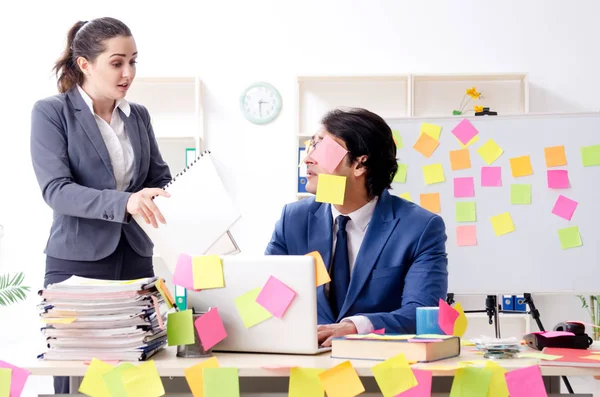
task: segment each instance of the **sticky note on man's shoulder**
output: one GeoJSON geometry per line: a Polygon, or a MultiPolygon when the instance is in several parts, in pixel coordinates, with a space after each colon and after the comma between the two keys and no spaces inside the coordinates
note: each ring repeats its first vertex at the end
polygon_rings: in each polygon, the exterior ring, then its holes
{"type": "Polygon", "coordinates": [[[323,261],[322,257],[318,251],[314,251],[307,254],[306,255],[313,257],[315,261],[316,271],[316,285],[317,287],[331,281],[331,279],[323,261]]]}

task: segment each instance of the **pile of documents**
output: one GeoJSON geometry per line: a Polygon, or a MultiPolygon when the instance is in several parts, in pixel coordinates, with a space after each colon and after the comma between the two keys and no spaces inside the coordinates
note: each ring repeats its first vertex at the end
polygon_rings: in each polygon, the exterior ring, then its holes
{"type": "Polygon", "coordinates": [[[38,293],[43,299],[38,306],[41,318],[45,325],[41,330],[46,339],[48,350],[38,357],[47,360],[91,360],[95,358],[100,360],[133,361],[146,360],[167,344],[167,337],[165,324],[168,312],[173,306],[172,299],[162,280],[155,277],[124,281],[102,280],[73,276],[63,282],[50,285],[38,293]]]}

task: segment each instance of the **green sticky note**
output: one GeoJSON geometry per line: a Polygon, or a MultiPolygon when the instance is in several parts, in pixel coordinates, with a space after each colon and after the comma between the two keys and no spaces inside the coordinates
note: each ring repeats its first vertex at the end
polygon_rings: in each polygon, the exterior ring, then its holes
{"type": "Polygon", "coordinates": [[[165,391],[159,374],[154,361],[150,360],[138,365],[125,368],[121,373],[126,392],[126,396],[160,397],[164,395],[165,391]]]}
{"type": "Polygon", "coordinates": [[[559,238],[561,245],[562,249],[574,248],[582,245],[582,242],[578,227],[576,225],[571,227],[564,228],[558,230],[559,238]]]}
{"type": "Polygon", "coordinates": [[[476,214],[476,202],[456,202],[456,222],[476,222],[477,219],[476,214]]]}
{"type": "Polygon", "coordinates": [[[178,312],[173,312],[168,314],[167,323],[167,327],[168,345],[170,346],[195,344],[195,340],[192,309],[178,312]]]}
{"type": "Polygon", "coordinates": [[[404,183],[406,182],[407,174],[407,164],[404,164],[398,163],[398,169],[393,179],[393,182],[404,183]]]}
{"type": "Polygon", "coordinates": [[[487,370],[488,369],[473,367],[466,367],[457,369],[452,385],[450,397],[464,397],[487,396],[492,378],[492,372],[487,370]]]}
{"type": "Polygon", "coordinates": [[[600,165],[600,145],[594,145],[590,146],[581,147],[581,151],[582,161],[584,166],[595,166],[600,165]]]}
{"type": "Polygon", "coordinates": [[[127,392],[122,377],[122,371],[135,366],[131,363],[123,363],[106,373],[102,377],[105,385],[111,396],[126,396],[127,392]]]}
{"type": "Polygon", "coordinates": [[[511,204],[516,205],[527,205],[531,204],[531,184],[511,184],[511,204]]]}
{"type": "Polygon", "coordinates": [[[396,148],[399,149],[403,148],[403,140],[399,133],[400,132],[396,130],[392,130],[392,133],[393,139],[396,145],[396,148]]]}
{"type": "Polygon", "coordinates": [[[0,396],[3,397],[8,397],[10,394],[11,381],[12,373],[12,369],[8,368],[0,368],[0,396]]]}
{"type": "Polygon", "coordinates": [[[238,370],[237,368],[229,368],[225,367],[223,368],[203,368],[203,374],[204,384],[203,388],[204,392],[204,397],[240,397],[238,370]]]}
{"type": "Polygon", "coordinates": [[[255,301],[261,291],[261,287],[258,287],[240,296],[235,299],[235,304],[246,328],[249,328],[272,317],[272,314],[255,301]]]}

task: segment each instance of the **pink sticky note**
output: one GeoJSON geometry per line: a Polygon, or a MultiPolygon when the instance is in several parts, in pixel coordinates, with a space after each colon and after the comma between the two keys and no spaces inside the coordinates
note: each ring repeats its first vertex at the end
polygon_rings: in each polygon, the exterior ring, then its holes
{"type": "Polygon", "coordinates": [[[502,187],[501,168],[502,167],[494,166],[489,167],[485,166],[481,168],[481,186],[488,187],[502,187]]]}
{"type": "Polygon", "coordinates": [[[396,396],[397,397],[431,397],[432,379],[432,371],[413,369],[411,369],[417,381],[418,385],[396,396]]]}
{"type": "Polygon", "coordinates": [[[560,194],[552,210],[552,213],[563,218],[570,221],[578,205],[578,202],[570,199],[560,194]]]}
{"type": "Polygon", "coordinates": [[[188,255],[184,254],[180,254],[177,262],[173,276],[172,283],[188,289],[193,290],[193,278],[192,257],[188,255]]]}
{"type": "Polygon", "coordinates": [[[447,335],[453,335],[454,329],[454,325],[456,320],[460,315],[458,311],[450,306],[444,300],[440,298],[439,302],[438,323],[443,332],[447,335]]]}
{"type": "Polygon", "coordinates": [[[523,368],[517,369],[505,373],[505,377],[510,397],[547,397],[547,393],[544,384],[539,367],[537,366],[531,366],[523,368]]]}
{"type": "Polygon", "coordinates": [[[261,290],[256,299],[256,301],[274,316],[278,318],[282,317],[294,298],[296,294],[292,289],[279,280],[272,276],[270,276],[265,285],[261,290]]]}
{"type": "Polygon", "coordinates": [[[563,331],[550,331],[548,332],[543,332],[542,335],[543,336],[547,338],[551,338],[563,336],[574,336],[575,334],[571,332],[563,331]]]}
{"type": "Polygon", "coordinates": [[[217,308],[212,308],[205,314],[197,318],[194,324],[201,342],[204,349],[208,350],[227,337],[227,333],[225,329],[217,308]]]}
{"type": "Polygon", "coordinates": [[[456,237],[458,246],[477,246],[477,238],[476,225],[464,225],[462,226],[456,226],[456,237]]]}
{"type": "Polygon", "coordinates": [[[9,397],[17,397],[21,396],[23,389],[28,378],[31,373],[30,371],[13,365],[1,360],[0,361],[0,368],[12,369],[9,397]]]}
{"type": "Polygon", "coordinates": [[[547,180],[548,188],[555,189],[565,189],[569,188],[570,182],[569,184],[568,170],[547,170],[547,180]]]}
{"type": "Polygon", "coordinates": [[[474,177],[458,177],[454,179],[454,197],[474,197],[475,194],[474,189],[474,177]]]}
{"type": "Polygon", "coordinates": [[[345,149],[327,134],[317,146],[314,152],[309,155],[328,172],[332,174],[348,151],[345,149]]]}
{"type": "Polygon", "coordinates": [[[452,132],[461,143],[465,145],[478,134],[477,130],[468,119],[463,119],[458,125],[453,128],[452,132]]]}
{"type": "Polygon", "coordinates": [[[371,333],[376,334],[385,334],[385,328],[382,328],[380,329],[375,330],[371,333]]]}

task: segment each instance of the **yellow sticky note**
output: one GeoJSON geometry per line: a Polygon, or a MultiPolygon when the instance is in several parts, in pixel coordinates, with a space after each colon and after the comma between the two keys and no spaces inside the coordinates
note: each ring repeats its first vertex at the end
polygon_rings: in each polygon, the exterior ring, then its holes
{"type": "Polygon", "coordinates": [[[371,370],[380,389],[384,397],[394,397],[397,395],[418,385],[417,380],[404,354],[400,354],[373,366],[371,370]]]}
{"type": "Polygon", "coordinates": [[[328,397],[343,397],[356,396],[364,392],[365,389],[356,371],[351,365],[350,361],[345,361],[336,366],[322,372],[318,375],[322,385],[326,392],[328,397]]]}
{"type": "Polygon", "coordinates": [[[509,212],[504,212],[504,213],[494,216],[490,218],[496,236],[500,236],[514,231],[515,227],[509,212]]]}
{"type": "Polygon", "coordinates": [[[376,334],[371,336],[375,338],[383,340],[407,340],[412,339],[416,337],[416,335],[412,334],[395,335],[387,334],[376,334]]]}
{"type": "Polygon", "coordinates": [[[553,355],[541,353],[523,353],[518,355],[519,358],[532,358],[551,361],[561,358],[563,356],[557,355],[553,355]]]}
{"type": "Polygon", "coordinates": [[[472,341],[464,339],[461,339],[461,345],[462,347],[466,347],[475,346],[475,343],[472,341]]]}
{"type": "Polygon", "coordinates": [[[467,367],[463,368],[458,368],[454,377],[450,394],[452,396],[487,396],[491,381],[492,373],[483,368],[471,367],[467,367]]]}
{"type": "Polygon", "coordinates": [[[428,158],[432,155],[439,145],[439,141],[430,136],[426,134],[422,134],[416,142],[413,148],[424,156],[428,158]]]}
{"type": "Polygon", "coordinates": [[[403,148],[403,140],[401,136],[397,130],[392,130],[392,134],[395,145],[396,143],[396,148],[399,149],[403,148]]]}
{"type": "Polygon", "coordinates": [[[455,309],[458,311],[459,315],[457,319],[455,321],[453,334],[458,337],[462,338],[466,331],[468,326],[468,320],[462,308],[461,304],[458,301],[455,306],[455,309]]]}
{"type": "Polygon", "coordinates": [[[424,193],[420,195],[420,206],[426,209],[431,212],[436,213],[441,213],[441,208],[440,193],[424,193]]]}
{"type": "Polygon", "coordinates": [[[194,397],[204,397],[204,391],[203,368],[218,368],[219,364],[217,358],[213,356],[197,364],[190,367],[184,369],[184,374],[187,382],[194,397]]]}
{"type": "Polygon", "coordinates": [[[459,143],[463,149],[470,146],[475,143],[479,141],[479,134],[475,136],[466,144],[464,144],[457,138],[456,138],[459,143]]]}
{"type": "MultiPolygon", "coordinates": [[[[596,355],[590,355],[588,356],[584,356],[580,358],[595,360],[600,361],[600,356],[596,355]]],[[[558,356],[561,357],[563,356],[558,356]]]]}
{"type": "Polygon", "coordinates": [[[533,173],[532,167],[529,154],[525,156],[510,158],[510,163],[512,175],[514,177],[519,177],[526,176],[534,174],[533,173]]]}
{"type": "Polygon", "coordinates": [[[255,301],[261,291],[261,287],[258,287],[240,296],[235,299],[235,304],[246,328],[249,328],[266,320],[272,317],[272,314],[255,301]]]}
{"type": "Polygon", "coordinates": [[[546,147],[544,150],[546,166],[549,167],[563,166],[567,165],[566,153],[565,152],[565,148],[562,144],[561,146],[546,147]]]}
{"type": "Polygon", "coordinates": [[[476,150],[479,154],[488,165],[490,165],[502,155],[503,151],[496,143],[493,139],[490,139],[484,143],[481,147],[476,150]]]}
{"type": "Polygon", "coordinates": [[[289,392],[288,397],[324,397],[324,389],[318,375],[324,371],[322,369],[294,367],[290,369],[289,388],[289,392]]]}
{"type": "Polygon", "coordinates": [[[316,285],[317,287],[331,281],[331,279],[323,260],[322,257],[318,251],[314,251],[307,254],[305,254],[311,256],[315,259],[316,273],[316,285]]]}
{"type": "Polygon", "coordinates": [[[47,318],[41,317],[41,321],[47,324],[69,324],[73,323],[76,319],[77,318],[47,318]]]}
{"type": "Polygon", "coordinates": [[[139,365],[126,369],[122,371],[122,378],[128,396],[136,396],[159,397],[165,394],[164,388],[154,361],[150,360],[139,365]]]}
{"type": "Polygon", "coordinates": [[[442,129],[442,127],[440,126],[428,123],[422,123],[421,126],[420,131],[420,135],[426,134],[438,141],[439,141],[442,129]]]}
{"type": "Polygon", "coordinates": [[[343,205],[344,201],[346,184],[346,178],[347,177],[320,173],[318,176],[318,181],[315,201],[333,204],[343,205]]]}
{"type": "Polygon", "coordinates": [[[470,169],[471,167],[470,153],[468,148],[462,148],[464,149],[450,151],[449,153],[451,168],[454,171],[466,169],[470,169]]]}
{"type": "Polygon", "coordinates": [[[487,397],[508,397],[509,393],[505,377],[506,370],[502,367],[493,361],[487,360],[484,369],[492,373],[490,384],[487,397]]]}
{"type": "Polygon", "coordinates": [[[204,397],[240,397],[239,384],[239,377],[237,368],[203,368],[204,390],[204,397]]]}
{"type": "Polygon", "coordinates": [[[194,256],[192,259],[192,264],[194,284],[194,289],[198,290],[203,289],[220,288],[224,288],[224,280],[222,262],[218,255],[205,255],[203,256],[194,256]]]}
{"type": "Polygon", "coordinates": [[[429,364],[425,365],[418,365],[414,368],[424,369],[422,370],[439,371],[452,371],[457,370],[457,369],[466,367],[466,365],[464,364],[429,364]]]}
{"type": "Polygon", "coordinates": [[[413,201],[409,192],[406,192],[401,194],[398,196],[404,199],[412,202],[413,201]]]}
{"type": "Polygon", "coordinates": [[[95,358],[93,358],[87,370],[78,390],[81,394],[92,395],[95,397],[112,397],[103,379],[103,376],[115,367],[95,358]]]}
{"type": "Polygon", "coordinates": [[[440,183],[445,181],[445,177],[442,165],[438,163],[439,164],[435,164],[425,165],[422,167],[424,176],[425,184],[431,184],[440,183]]]}
{"type": "Polygon", "coordinates": [[[397,162],[398,167],[397,171],[393,179],[393,182],[401,183],[405,183],[406,182],[407,174],[407,170],[408,164],[404,164],[397,162]]]}
{"type": "MultiPolygon", "coordinates": [[[[0,368],[0,397],[10,397],[12,377],[12,368],[0,368]]],[[[16,395],[13,391],[13,396],[17,396],[16,395]]]]}

